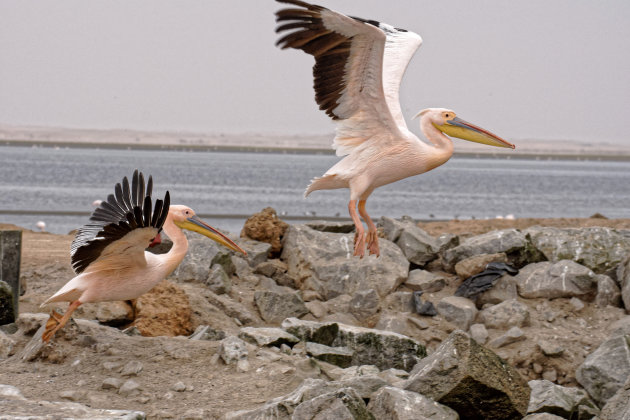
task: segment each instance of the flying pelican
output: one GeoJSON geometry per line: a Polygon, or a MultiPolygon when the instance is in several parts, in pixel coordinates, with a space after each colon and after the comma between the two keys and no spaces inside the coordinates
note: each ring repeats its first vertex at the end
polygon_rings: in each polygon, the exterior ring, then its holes
{"type": "Polygon", "coordinates": [[[351,17],[329,9],[297,0],[277,0],[297,7],[281,9],[276,13],[277,33],[286,33],[275,43],[283,49],[296,48],[314,56],[315,64],[313,68],[315,97],[317,103],[336,123],[336,136],[333,143],[337,156],[346,156],[320,177],[315,177],[305,191],[305,197],[315,190],[345,188],[350,188],[349,212],[356,227],[354,256],[364,257],[366,242],[369,253],[379,256],[378,240],[376,227],[365,209],[366,201],[375,188],[415,175],[427,172],[445,163],[453,154],[453,143],[446,135],[498,147],[516,147],[492,133],[457,117],[454,111],[442,108],[431,108],[420,111],[420,129],[431,144],[424,143],[408,129],[401,111],[399,100],[399,88],[402,77],[412,56],[422,43],[421,37],[415,33],[372,20],[351,17]],[[366,236],[359,214],[368,225],[366,236]]]}
{"type": "Polygon", "coordinates": [[[63,316],[53,310],[47,323],[42,339],[47,343],[58,330],[66,324],[74,310],[84,303],[105,301],[134,299],[145,293],[174,271],[187,253],[188,242],[182,229],[194,231],[208,237],[232,250],[247,254],[240,247],[220,232],[202,221],[191,208],[181,205],[170,205],[170,196],[168,190],[163,200],[157,199],[152,210],[152,179],[150,175],[145,189],[144,175],[136,170],[133,175],[131,189],[127,177],[115,186],[115,194],[110,194],[93,213],[88,224],[79,229],[71,246],[71,264],[77,275],[67,283],[56,293],[45,301],[42,306],[52,302],[70,302],[68,309],[63,316]],[[144,251],[148,247],[161,242],[160,233],[163,229],[174,244],[167,254],[157,255],[144,251]]]}

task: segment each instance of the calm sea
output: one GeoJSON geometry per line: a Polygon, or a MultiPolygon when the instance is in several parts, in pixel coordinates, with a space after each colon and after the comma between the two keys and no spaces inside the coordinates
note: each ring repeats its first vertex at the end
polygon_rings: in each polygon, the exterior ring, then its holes
{"type": "MultiPolygon", "coordinates": [[[[0,147],[0,222],[17,224],[35,230],[37,221],[43,220],[50,232],[65,233],[85,223],[88,217],[84,215],[52,215],[39,212],[91,212],[93,200],[103,199],[113,191],[114,184],[137,168],[154,177],[154,194],[163,195],[166,190],[171,191],[172,203],[189,205],[215,226],[233,232],[239,232],[245,217],[270,206],[289,216],[347,217],[348,190],[318,191],[305,200],[302,195],[311,178],[322,174],[339,159],[331,155],[207,152],[65,148],[0,147]],[[231,215],[226,218],[214,215],[231,215]]],[[[385,215],[392,217],[408,215],[418,219],[490,218],[512,214],[516,217],[587,217],[597,212],[612,218],[630,218],[630,162],[607,161],[546,160],[455,157],[436,170],[377,189],[368,201],[368,211],[376,218],[385,215]]]]}

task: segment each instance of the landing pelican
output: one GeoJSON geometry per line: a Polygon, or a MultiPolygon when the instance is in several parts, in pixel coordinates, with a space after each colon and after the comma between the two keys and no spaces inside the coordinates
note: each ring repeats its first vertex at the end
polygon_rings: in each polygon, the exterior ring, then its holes
{"type": "Polygon", "coordinates": [[[133,175],[131,189],[127,177],[115,186],[115,193],[108,196],[93,213],[88,224],[79,229],[71,246],[71,264],[77,275],[67,283],[56,293],[45,301],[42,306],[54,302],[70,302],[68,309],[63,316],[52,310],[42,338],[47,343],[58,330],[66,324],[74,310],[84,303],[93,302],[134,299],[145,293],[174,271],[187,253],[188,242],[182,229],[194,231],[208,237],[234,251],[245,253],[240,247],[220,232],[202,221],[191,208],[181,205],[170,205],[170,196],[168,190],[163,200],[157,199],[152,210],[152,179],[150,175],[145,189],[144,175],[136,170],[133,175]],[[174,243],[168,254],[157,255],[144,251],[147,247],[159,243],[162,229],[174,243]]]}
{"type": "Polygon", "coordinates": [[[320,177],[314,178],[305,191],[305,197],[315,190],[345,188],[350,188],[349,212],[356,227],[354,243],[354,255],[364,257],[366,244],[370,254],[380,255],[376,227],[366,211],[366,201],[375,188],[415,175],[427,172],[445,163],[453,154],[453,143],[446,135],[498,147],[515,148],[515,146],[492,133],[459,118],[451,109],[431,108],[420,111],[420,129],[431,144],[425,143],[408,130],[399,104],[399,89],[401,80],[411,58],[422,42],[421,37],[415,33],[372,20],[351,17],[329,9],[297,0],[276,0],[294,6],[276,12],[277,33],[285,33],[277,42],[279,47],[299,49],[315,57],[314,86],[316,103],[336,122],[336,136],[333,143],[337,156],[346,156],[320,177]],[[367,223],[368,230],[366,235],[360,217],[367,223]]]}

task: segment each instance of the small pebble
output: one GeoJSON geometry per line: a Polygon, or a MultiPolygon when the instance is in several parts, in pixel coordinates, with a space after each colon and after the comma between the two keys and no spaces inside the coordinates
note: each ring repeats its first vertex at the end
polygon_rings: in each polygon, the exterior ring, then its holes
{"type": "Polygon", "coordinates": [[[121,363],[117,362],[104,362],[102,365],[103,369],[107,370],[105,371],[119,372],[121,368],[121,363]]]}
{"type": "Polygon", "coordinates": [[[249,361],[246,359],[242,359],[237,362],[236,367],[237,372],[239,372],[243,373],[249,371],[251,367],[249,361]]]}
{"type": "Polygon", "coordinates": [[[572,305],[573,309],[573,310],[577,312],[582,310],[583,309],[585,305],[584,304],[580,299],[576,297],[572,297],[570,300],[570,304],[572,305]]]}
{"type": "Polygon", "coordinates": [[[173,385],[170,389],[176,392],[182,392],[186,391],[186,385],[181,381],[174,383],[173,385]]]}
{"type": "Polygon", "coordinates": [[[543,370],[543,368],[540,364],[536,363],[533,364],[533,369],[536,374],[541,374],[543,370]]]}
{"type": "Polygon", "coordinates": [[[557,380],[557,373],[555,369],[550,369],[545,371],[544,371],[542,375],[542,378],[549,381],[554,382],[557,380]]]}
{"type": "Polygon", "coordinates": [[[126,363],[122,370],[121,375],[124,376],[135,376],[142,371],[143,367],[143,365],[141,362],[133,360],[126,363]]]}
{"type": "Polygon", "coordinates": [[[114,389],[118,390],[121,386],[123,381],[117,378],[110,377],[103,380],[101,387],[103,389],[114,389]]]}
{"type": "Polygon", "coordinates": [[[131,379],[130,379],[126,381],[125,381],[122,385],[118,391],[119,394],[125,396],[129,396],[133,394],[138,393],[140,388],[140,384],[135,381],[131,379]]]}

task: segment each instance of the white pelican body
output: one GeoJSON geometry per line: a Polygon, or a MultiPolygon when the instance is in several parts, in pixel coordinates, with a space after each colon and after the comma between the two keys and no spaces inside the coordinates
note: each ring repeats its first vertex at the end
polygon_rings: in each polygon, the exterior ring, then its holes
{"type": "Polygon", "coordinates": [[[423,41],[417,34],[382,23],[349,16],[298,0],[276,0],[298,7],[279,10],[276,14],[279,25],[275,32],[288,32],[276,43],[283,48],[300,49],[314,56],[316,61],[313,71],[316,102],[336,123],[336,136],[332,145],[338,155],[345,157],[307,187],[305,196],[316,190],[343,188],[350,188],[349,212],[356,226],[355,247],[354,255],[364,256],[366,240],[370,254],[379,255],[376,227],[365,210],[366,200],[375,188],[415,175],[429,171],[446,162],[453,154],[453,143],[444,133],[467,140],[499,147],[515,148],[512,144],[485,130],[459,119],[452,110],[440,108],[432,108],[421,111],[420,129],[431,144],[424,143],[408,129],[401,111],[399,100],[400,82],[411,58],[423,41]],[[368,226],[367,239],[359,215],[364,219],[368,226]]]}
{"type": "Polygon", "coordinates": [[[146,191],[143,176],[136,171],[133,178],[133,185],[130,190],[127,178],[123,178],[123,184],[116,184],[116,196],[110,195],[106,202],[102,202],[92,215],[90,223],[79,230],[71,247],[72,265],[78,275],[65,284],[59,291],[45,301],[43,305],[54,302],[71,302],[63,318],[53,310],[42,339],[47,342],[69,319],[73,311],[81,304],[93,302],[135,299],[148,291],[173,272],[187,253],[188,243],[182,229],[192,230],[202,234],[235,251],[246,253],[227,237],[199,219],[189,207],[178,205],[171,206],[168,191],[164,200],[157,200],[153,214],[151,197],[152,181],[150,176],[146,191]],[[159,243],[162,228],[174,243],[168,253],[158,255],[145,251],[148,246],[159,243]]]}

